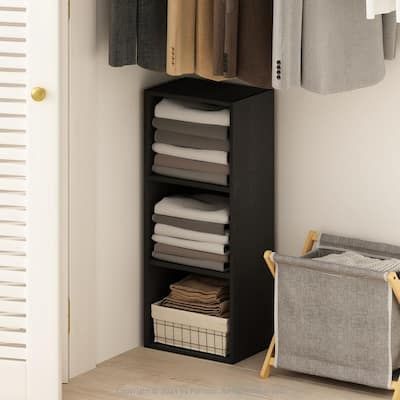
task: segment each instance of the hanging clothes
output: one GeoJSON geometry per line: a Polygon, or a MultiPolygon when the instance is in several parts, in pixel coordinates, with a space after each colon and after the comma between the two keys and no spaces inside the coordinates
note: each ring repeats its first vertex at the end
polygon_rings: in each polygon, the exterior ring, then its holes
{"type": "Polygon", "coordinates": [[[400,22],[400,0],[366,0],[366,14],[368,19],[374,19],[377,15],[386,14],[390,13],[397,10],[397,22],[400,22]]]}
{"type": "Polygon", "coordinates": [[[274,22],[274,54],[273,61],[274,65],[273,84],[275,89],[285,89],[290,87],[301,86],[308,90],[318,93],[325,94],[348,91],[373,85],[382,80],[385,74],[384,58],[392,59],[395,55],[396,37],[396,23],[394,15],[379,16],[373,20],[366,20],[366,8],[364,0],[296,0],[296,8],[291,0],[283,0],[275,3],[274,22]]]}
{"type": "Polygon", "coordinates": [[[167,73],[170,75],[178,75],[195,73],[195,33],[196,11],[196,0],[168,0],[167,37],[167,73]]]}
{"type": "Polygon", "coordinates": [[[232,78],[237,76],[237,58],[239,10],[239,0],[214,0],[214,74],[224,75],[227,78],[232,78]]]}
{"type": "Polygon", "coordinates": [[[224,49],[225,27],[225,9],[226,7],[225,0],[213,0],[214,7],[213,14],[213,56],[214,74],[219,75],[224,75],[224,49]]]}
{"type": "Polygon", "coordinates": [[[136,64],[137,58],[136,50],[137,30],[137,0],[111,0],[110,36],[109,37],[109,63],[111,66],[120,67],[120,66],[136,64]]]}
{"type": "Polygon", "coordinates": [[[195,71],[198,75],[208,79],[217,80],[224,80],[223,73],[219,74],[221,75],[214,74],[214,32],[213,28],[214,20],[214,9],[213,0],[197,0],[196,25],[196,67],[195,71]]]}
{"type": "Polygon", "coordinates": [[[293,87],[299,87],[301,84],[301,60],[302,44],[303,0],[281,0],[274,2],[273,9],[273,51],[272,60],[273,70],[272,77],[273,87],[276,89],[287,89],[293,87]]]}
{"type": "MultiPolygon", "coordinates": [[[[265,88],[271,88],[272,70],[272,32],[273,0],[246,0],[239,3],[239,25],[238,48],[238,78],[253,85],[265,88]]],[[[280,0],[273,3],[279,3],[284,0],[280,0]]],[[[294,0],[289,0],[290,3],[294,0]]]]}
{"type": "Polygon", "coordinates": [[[167,0],[138,0],[138,38],[137,49],[138,65],[144,68],[162,72],[166,72],[167,24],[167,0]]]}
{"type": "Polygon", "coordinates": [[[393,43],[396,39],[395,34],[385,38],[381,15],[374,20],[366,20],[365,0],[305,0],[303,14],[302,82],[304,88],[315,92],[325,94],[348,91],[374,85],[383,79],[385,75],[385,58],[384,43],[393,43]]]}
{"type": "Polygon", "coordinates": [[[239,0],[226,0],[225,21],[224,55],[224,73],[225,77],[232,78],[237,76],[237,57],[238,35],[239,0]]]}

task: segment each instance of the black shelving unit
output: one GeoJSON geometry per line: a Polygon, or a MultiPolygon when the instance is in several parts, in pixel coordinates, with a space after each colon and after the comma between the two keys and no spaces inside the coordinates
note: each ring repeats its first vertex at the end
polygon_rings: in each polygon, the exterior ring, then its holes
{"type": "Polygon", "coordinates": [[[263,251],[274,247],[274,92],[253,87],[188,78],[183,78],[145,90],[144,97],[144,285],[144,345],[151,348],[229,363],[235,363],[264,349],[271,339],[273,332],[273,281],[264,264],[263,251]],[[154,131],[152,124],[155,105],[163,98],[167,98],[220,105],[231,111],[231,124],[229,134],[231,147],[230,156],[230,175],[229,186],[222,186],[156,175],[152,173],[154,154],[152,150],[154,131]],[[155,204],[168,194],[215,193],[229,197],[230,207],[230,261],[228,271],[221,272],[170,263],[152,259],[153,243],[151,239],[154,228],[152,217],[155,204]],[[231,301],[230,314],[229,355],[225,357],[154,343],[151,304],[166,296],[169,292],[169,286],[189,273],[217,277],[229,280],[231,301]]]}

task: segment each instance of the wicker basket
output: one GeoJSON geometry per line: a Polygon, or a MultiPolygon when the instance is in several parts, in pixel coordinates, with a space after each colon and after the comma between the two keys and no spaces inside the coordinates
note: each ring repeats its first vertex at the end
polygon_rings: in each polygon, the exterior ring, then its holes
{"type": "Polygon", "coordinates": [[[229,319],[217,317],[160,306],[161,301],[156,303],[152,304],[152,315],[154,326],[154,341],[160,343],[177,347],[223,356],[228,356],[228,350],[229,319]]]}

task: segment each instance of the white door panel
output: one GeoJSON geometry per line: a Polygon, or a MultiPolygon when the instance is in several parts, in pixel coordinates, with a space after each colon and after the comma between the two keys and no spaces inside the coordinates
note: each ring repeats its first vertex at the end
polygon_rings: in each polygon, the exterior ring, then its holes
{"type": "Polygon", "coordinates": [[[59,275],[60,259],[59,255],[60,181],[60,70],[60,0],[0,0],[0,382],[0,399],[15,400],[57,400],[60,396],[60,372],[59,275]],[[41,102],[34,102],[29,95],[34,86],[45,87],[48,96],[41,102]]]}
{"type": "Polygon", "coordinates": [[[26,367],[24,362],[4,359],[6,360],[0,359],[0,375],[2,378],[2,382],[1,393],[2,399],[13,400],[18,400],[26,398],[26,385],[23,383],[26,382],[26,367]],[[18,382],[18,384],[12,384],[12,382],[18,382]]]}
{"type": "Polygon", "coordinates": [[[3,329],[0,333],[0,343],[4,343],[25,344],[27,340],[25,331],[23,330],[9,330],[3,329]]]}
{"type": "MultiPolygon", "coordinates": [[[[21,285],[17,285],[12,282],[4,281],[0,281],[0,291],[2,296],[7,297],[14,299],[26,299],[26,286],[21,285]]],[[[0,332],[2,332],[4,327],[3,326],[1,330],[0,328],[0,332]]]]}

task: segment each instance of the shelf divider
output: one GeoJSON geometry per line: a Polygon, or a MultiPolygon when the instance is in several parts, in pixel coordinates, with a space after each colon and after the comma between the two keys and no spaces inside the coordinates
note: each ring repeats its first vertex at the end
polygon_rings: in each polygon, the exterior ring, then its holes
{"type": "Polygon", "coordinates": [[[194,267],[181,264],[177,264],[163,261],[161,260],[151,259],[149,264],[153,267],[163,268],[180,271],[184,271],[190,273],[206,276],[220,278],[225,279],[229,279],[230,275],[229,269],[223,271],[217,271],[209,269],[194,267]]]}
{"type": "Polygon", "coordinates": [[[159,175],[154,174],[147,177],[148,181],[155,183],[162,183],[181,186],[186,187],[190,187],[197,188],[202,190],[206,190],[224,193],[229,193],[229,186],[225,186],[201,182],[182,179],[170,177],[159,175]]]}

